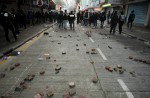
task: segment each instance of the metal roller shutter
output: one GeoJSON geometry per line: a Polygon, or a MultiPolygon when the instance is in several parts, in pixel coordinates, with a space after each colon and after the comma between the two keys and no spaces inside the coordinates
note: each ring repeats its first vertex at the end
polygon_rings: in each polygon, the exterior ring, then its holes
{"type": "Polygon", "coordinates": [[[139,2],[141,3],[130,4],[128,8],[128,17],[129,15],[133,9],[135,13],[135,18],[134,23],[140,24],[144,24],[146,19],[147,11],[148,11],[149,3],[147,2],[142,2],[144,3],[139,2]]]}

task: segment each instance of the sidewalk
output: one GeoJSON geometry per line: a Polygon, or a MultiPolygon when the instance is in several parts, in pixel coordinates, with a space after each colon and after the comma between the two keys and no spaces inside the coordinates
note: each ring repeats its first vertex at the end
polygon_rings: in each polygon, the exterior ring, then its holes
{"type": "Polygon", "coordinates": [[[145,27],[135,26],[133,24],[133,28],[131,30],[126,27],[128,26],[124,25],[123,28],[123,32],[130,35],[136,36],[138,38],[142,39],[146,41],[149,41],[150,43],[150,29],[144,28],[145,27]]]}
{"type": "Polygon", "coordinates": [[[2,30],[1,28],[0,32],[1,30],[0,37],[0,44],[1,42],[0,47],[0,57],[1,57],[6,53],[9,51],[10,51],[18,47],[23,44],[27,41],[41,32],[47,29],[47,28],[44,27],[45,24],[49,25],[49,26],[53,24],[47,23],[44,24],[40,24],[33,26],[28,27],[28,28],[21,31],[20,32],[19,37],[18,35],[18,40],[19,41],[15,42],[11,32],[9,32],[9,36],[11,41],[11,43],[7,43],[5,39],[5,35],[3,31],[2,30]]]}

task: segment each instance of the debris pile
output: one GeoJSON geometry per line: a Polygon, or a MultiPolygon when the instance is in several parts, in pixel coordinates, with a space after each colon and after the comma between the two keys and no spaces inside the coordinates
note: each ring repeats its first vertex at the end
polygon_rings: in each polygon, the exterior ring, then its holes
{"type": "Polygon", "coordinates": [[[122,74],[127,70],[125,69],[120,65],[116,65],[118,66],[113,68],[109,66],[106,66],[105,69],[110,72],[114,72],[112,71],[119,72],[121,74],[122,74]]]}
{"type": "Polygon", "coordinates": [[[146,60],[137,58],[135,58],[131,56],[129,56],[128,59],[138,62],[139,62],[150,65],[150,60],[146,60]]]}

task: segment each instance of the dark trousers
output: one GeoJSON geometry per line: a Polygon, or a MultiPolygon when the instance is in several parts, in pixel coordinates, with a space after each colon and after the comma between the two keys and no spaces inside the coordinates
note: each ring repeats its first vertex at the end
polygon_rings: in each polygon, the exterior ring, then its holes
{"type": "Polygon", "coordinates": [[[93,20],[94,27],[97,27],[97,20],[93,20]]]}
{"type": "Polygon", "coordinates": [[[16,40],[17,40],[17,36],[16,35],[15,30],[12,24],[6,24],[2,25],[4,29],[6,41],[9,42],[10,42],[9,35],[9,30],[11,30],[11,32],[12,32],[15,39],[16,40]]]}
{"type": "Polygon", "coordinates": [[[101,21],[101,28],[103,28],[104,22],[105,21],[101,21]]]}
{"type": "Polygon", "coordinates": [[[124,23],[125,22],[120,21],[122,22],[119,22],[119,34],[123,33],[122,32],[122,27],[124,23]]]}
{"type": "Polygon", "coordinates": [[[127,26],[130,30],[132,28],[133,20],[129,20],[127,24],[127,26]]]}
{"type": "Polygon", "coordinates": [[[71,31],[73,29],[74,31],[74,21],[71,21],[69,22],[70,26],[71,31]]]}
{"type": "Polygon", "coordinates": [[[59,28],[63,28],[63,21],[59,21],[59,28]]]}
{"type": "Polygon", "coordinates": [[[111,34],[113,30],[113,34],[115,34],[115,32],[117,24],[111,24],[110,30],[110,34],[111,34]]]}

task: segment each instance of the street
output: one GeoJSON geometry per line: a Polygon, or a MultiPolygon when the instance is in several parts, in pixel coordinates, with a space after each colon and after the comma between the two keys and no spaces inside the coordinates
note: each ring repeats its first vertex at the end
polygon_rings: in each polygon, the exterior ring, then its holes
{"type": "Polygon", "coordinates": [[[12,96],[8,98],[41,98],[39,97],[33,97],[40,93],[43,98],[50,98],[46,96],[49,90],[53,92],[52,98],[70,98],[68,97],[63,97],[65,93],[74,98],[150,98],[150,64],[148,63],[150,59],[150,49],[147,45],[140,41],[124,34],[120,35],[117,33],[114,35],[109,35],[109,28],[99,29],[92,29],[80,25],[76,25],[75,31],[71,30],[65,30],[59,29],[55,24],[54,29],[50,27],[50,28],[31,40],[26,43],[20,47],[26,47],[15,49],[21,51],[21,54],[17,56],[12,56],[5,61],[1,60],[0,67],[0,74],[5,74],[5,77],[0,76],[0,96],[12,96]],[[24,79],[30,75],[35,75],[32,81],[24,79]],[[69,86],[70,82],[74,83],[76,87],[70,88],[69,86]],[[24,81],[23,89],[19,88],[24,81]],[[19,66],[15,66],[16,62],[20,64],[19,66]],[[90,29],[91,33],[85,33],[89,31],[90,29]],[[46,31],[49,34],[45,34],[46,31]],[[88,37],[89,34],[92,37],[88,37]]]}

